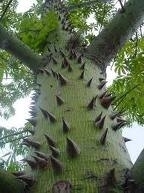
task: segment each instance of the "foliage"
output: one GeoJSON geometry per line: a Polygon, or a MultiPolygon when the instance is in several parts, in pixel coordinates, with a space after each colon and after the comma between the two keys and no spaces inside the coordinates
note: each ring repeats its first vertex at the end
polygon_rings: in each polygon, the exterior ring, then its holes
{"type": "Polygon", "coordinates": [[[19,25],[18,32],[19,30],[18,35],[21,40],[33,49],[37,51],[38,52],[42,52],[47,42],[47,40],[49,33],[56,29],[58,26],[58,20],[57,16],[54,12],[50,12],[43,16],[42,19],[37,15],[34,13],[28,12],[23,15],[23,18],[19,25]]]}
{"type": "Polygon", "coordinates": [[[0,127],[0,147],[1,149],[5,148],[10,150],[2,156],[0,158],[0,169],[2,168],[6,168],[6,169],[11,171],[15,171],[18,169],[22,169],[24,166],[22,162],[17,161],[18,156],[21,160],[23,155],[27,156],[27,148],[22,145],[22,140],[30,135],[31,127],[29,124],[26,124],[24,128],[12,128],[9,130],[3,127],[0,127]]]}
{"type": "Polygon", "coordinates": [[[14,110],[12,106],[14,102],[18,99],[27,95],[31,92],[33,84],[33,76],[31,72],[23,65],[16,59],[5,52],[1,51],[0,52],[0,59],[1,57],[0,64],[0,103],[1,109],[0,114],[6,118],[7,118],[11,115],[14,114],[14,110]]]}
{"type": "Polygon", "coordinates": [[[131,122],[135,121],[139,123],[140,124],[144,124],[144,102],[143,98],[144,88],[144,68],[143,64],[144,58],[144,51],[143,53],[144,47],[144,39],[143,37],[141,38],[135,39],[128,42],[118,55],[115,62],[115,70],[118,75],[117,79],[114,82],[111,88],[111,89],[114,94],[115,92],[118,99],[116,101],[116,106],[119,110],[121,109],[125,109],[127,115],[130,121],[131,122]]]}

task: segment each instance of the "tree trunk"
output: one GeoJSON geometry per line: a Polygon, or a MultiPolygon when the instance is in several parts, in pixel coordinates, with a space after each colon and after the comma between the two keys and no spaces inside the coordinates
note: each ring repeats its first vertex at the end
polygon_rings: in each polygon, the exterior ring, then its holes
{"type": "MultiPolygon", "coordinates": [[[[106,92],[105,67],[101,70],[99,63],[89,59],[82,54],[83,47],[80,38],[73,30],[68,20],[68,14],[64,9],[59,12],[59,25],[55,32],[49,34],[47,51],[47,65],[36,71],[33,64],[32,69],[37,72],[36,79],[36,83],[39,88],[36,88],[37,92],[34,94],[31,108],[32,110],[32,118],[28,120],[35,127],[33,137],[24,140],[24,144],[31,148],[29,158],[24,159],[30,167],[27,167],[26,174],[16,177],[26,183],[26,191],[30,190],[31,193],[68,193],[72,192],[76,193],[80,192],[85,193],[104,193],[121,192],[123,188],[129,190],[126,180],[128,171],[132,166],[129,155],[125,146],[125,140],[122,136],[120,128],[126,123],[121,117],[121,113],[112,111],[112,105],[115,98],[110,93],[106,92]]],[[[47,7],[55,5],[47,3],[47,7]]],[[[103,62],[101,57],[100,65],[103,62]]],[[[56,7],[58,6],[56,2],[56,7]]]]}
{"type": "Polygon", "coordinates": [[[36,182],[30,191],[34,193],[50,192],[57,193],[82,192],[85,193],[112,192],[119,184],[123,184],[125,180],[125,172],[132,167],[132,166],[120,129],[125,123],[112,109],[111,104],[115,98],[108,93],[105,93],[106,89],[106,83],[105,76],[99,67],[80,53],[81,47],[79,38],[75,33],[71,33],[72,29],[67,18],[67,14],[64,10],[59,16],[61,21],[57,31],[49,36],[48,41],[49,42],[48,53],[49,59],[46,67],[40,69],[37,78],[37,83],[39,87],[38,93],[34,97],[36,104],[36,109],[32,106],[38,115],[29,120],[32,124],[36,125],[33,140],[38,143],[34,146],[33,141],[25,140],[25,144],[29,146],[35,147],[31,156],[32,164],[26,159],[31,168],[27,172],[36,182]],[[44,158],[43,153],[47,156],[44,158]]]}

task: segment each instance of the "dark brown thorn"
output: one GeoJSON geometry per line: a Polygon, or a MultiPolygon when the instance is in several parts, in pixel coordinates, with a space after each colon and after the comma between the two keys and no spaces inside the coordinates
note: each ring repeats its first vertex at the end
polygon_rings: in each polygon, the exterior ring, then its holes
{"type": "Polygon", "coordinates": [[[56,158],[60,156],[60,152],[59,149],[56,148],[52,146],[49,146],[49,147],[52,152],[52,156],[56,158]]]}
{"type": "Polygon", "coordinates": [[[102,112],[96,117],[95,122],[97,122],[101,120],[102,112]]]}
{"type": "Polygon", "coordinates": [[[91,86],[92,80],[94,78],[92,78],[87,82],[86,86],[89,87],[91,86]]]}
{"type": "Polygon", "coordinates": [[[98,88],[99,90],[103,88],[107,82],[107,81],[104,80],[102,81],[101,82],[98,86],[98,88]]]}
{"type": "Polygon", "coordinates": [[[38,69],[38,73],[43,74],[44,73],[44,69],[38,69]]]}
{"type": "Polygon", "coordinates": [[[76,52],[72,49],[71,49],[69,57],[69,59],[75,59],[77,57],[76,52]]]}
{"type": "Polygon", "coordinates": [[[101,99],[106,95],[107,91],[103,92],[103,93],[99,95],[99,99],[101,99]]]}
{"type": "Polygon", "coordinates": [[[16,171],[11,173],[13,174],[13,175],[17,177],[20,176],[25,175],[25,172],[23,171],[16,171]]]}
{"type": "Polygon", "coordinates": [[[48,118],[48,112],[45,110],[41,108],[40,109],[45,118],[48,118]]]}
{"type": "Polygon", "coordinates": [[[70,64],[68,66],[68,72],[72,72],[73,70],[70,64]]]}
{"type": "Polygon", "coordinates": [[[68,133],[70,131],[70,127],[66,121],[63,119],[65,118],[62,119],[63,125],[63,131],[64,133],[68,133]]]}
{"type": "Polygon", "coordinates": [[[51,74],[51,72],[46,69],[44,70],[47,75],[50,76],[51,74]]]}
{"type": "Polygon", "coordinates": [[[80,150],[78,146],[74,141],[69,138],[67,138],[67,152],[70,157],[73,158],[77,157],[80,153],[80,150]]]}
{"type": "Polygon", "coordinates": [[[39,157],[44,159],[48,161],[49,159],[49,157],[44,153],[38,151],[34,151],[35,154],[39,157]]]}
{"type": "Polygon", "coordinates": [[[33,185],[36,181],[32,176],[22,175],[23,176],[18,176],[17,179],[21,180],[26,183],[29,187],[33,186],[33,185]]]}
{"type": "Polygon", "coordinates": [[[62,62],[62,66],[60,67],[65,68],[69,66],[69,63],[67,59],[66,58],[65,56],[62,62]]]}
{"type": "Polygon", "coordinates": [[[84,70],[85,68],[85,63],[83,63],[80,67],[81,70],[84,70]]]}
{"type": "Polygon", "coordinates": [[[84,79],[84,70],[83,70],[80,75],[79,78],[80,79],[84,79]]]}
{"type": "Polygon", "coordinates": [[[37,123],[37,119],[35,118],[31,118],[29,119],[25,119],[28,121],[35,127],[37,123]]]}
{"type": "Polygon", "coordinates": [[[118,112],[113,113],[115,112],[113,112],[110,116],[111,121],[112,120],[116,118],[116,117],[120,115],[120,113],[118,112]]]}
{"type": "Polygon", "coordinates": [[[39,149],[41,145],[40,144],[39,142],[34,141],[30,140],[32,139],[27,138],[23,139],[23,144],[29,146],[27,147],[32,147],[36,149],[39,149]]]}
{"type": "Polygon", "coordinates": [[[41,108],[40,109],[43,114],[45,118],[49,118],[50,122],[52,123],[56,122],[56,118],[53,114],[48,112],[45,110],[41,108]]]}
{"type": "Polygon", "coordinates": [[[105,80],[105,78],[99,78],[100,83],[101,82],[105,80]]]}
{"type": "Polygon", "coordinates": [[[122,123],[123,122],[124,123],[128,122],[127,121],[120,117],[117,117],[116,121],[117,119],[117,122],[121,122],[122,123]]]}
{"type": "Polygon", "coordinates": [[[32,170],[37,169],[38,165],[35,160],[32,160],[30,159],[25,158],[21,161],[27,162],[29,166],[30,166],[32,170]]]}
{"type": "Polygon", "coordinates": [[[121,122],[113,124],[112,123],[112,128],[115,132],[116,131],[122,127],[126,125],[126,123],[124,122],[121,123],[121,122]]]}
{"type": "Polygon", "coordinates": [[[64,101],[60,96],[56,95],[56,101],[58,106],[61,106],[64,102],[64,101]]]}
{"type": "Polygon", "coordinates": [[[42,169],[47,168],[48,164],[47,160],[44,159],[37,156],[32,156],[35,160],[37,163],[40,169],[41,168],[42,169]]]}
{"type": "Polygon", "coordinates": [[[55,45],[54,44],[54,49],[56,53],[57,51],[57,49],[55,45]]]}
{"type": "Polygon", "coordinates": [[[107,134],[108,132],[108,128],[107,128],[102,135],[100,139],[100,141],[101,145],[105,145],[106,141],[107,134]]]}
{"type": "Polygon", "coordinates": [[[56,122],[56,118],[53,114],[48,112],[49,119],[51,123],[52,123],[56,122]]]}
{"type": "Polygon", "coordinates": [[[67,80],[64,76],[59,73],[58,76],[59,82],[61,86],[63,86],[67,84],[67,80]]]}
{"type": "Polygon", "coordinates": [[[105,97],[104,95],[104,97],[100,99],[101,105],[105,108],[107,109],[107,107],[108,109],[114,99],[116,98],[113,96],[105,97]]]}
{"type": "Polygon", "coordinates": [[[125,137],[123,137],[123,139],[125,143],[129,141],[130,141],[132,140],[125,137]]]}
{"type": "Polygon", "coordinates": [[[99,120],[100,121],[95,122],[95,126],[99,128],[99,129],[103,129],[104,123],[106,116],[104,116],[104,117],[99,120]]]}
{"type": "Polygon", "coordinates": [[[52,156],[51,157],[51,161],[52,167],[54,171],[54,172],[59,174],[63,172],[64,168],[62,163],[57,159],[52,156]]]}
{"type": "Polygon", "coordinates": [[[46,134],[45,133],[45,137],[47,141],[48,145],[55,147],[57,146],[55,141],[50,137],[46,134]]]}
{"type": "Polygon", "coordinates": [[[77,61],[80,65],[82,62],[82,55],[81,55],[77,58],[77,61]]]}
{"type": "Polygon", "coordinates": [[[57,78],[58,76],[58,75],[52,68],[51,71],[54,78],[57,78]]]}
{"type": "Polygon", "coordinates": [[[90,110],[94,109],[96,101],[97,96],[95,97],[93,97],[89,104],[87,106],[88,109],[90,110]]]}

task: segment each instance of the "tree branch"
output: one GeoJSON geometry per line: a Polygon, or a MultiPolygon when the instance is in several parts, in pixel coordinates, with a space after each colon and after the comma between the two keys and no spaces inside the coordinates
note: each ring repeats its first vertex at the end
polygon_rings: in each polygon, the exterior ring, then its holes
{"type": "Polygon", "coordinates": [[[3,193],[24,193],[25,191],[24,192],[25,188],[25,184],[19,180],[16,179],[16,177],[8,172],[1,170],[0,171],[0,192],[3,193]]]}
{"type": "Polygon", "coordinates": [[[91,59],[95,61],[97,65],[100,65],[106,67],[109,63],[116,55],[119,50],[123,47],[127,40],[129,40],[134,32],[141,24],[143,20],[144,16],[144,0],[129,0],[123,7],[123,9],[119,10],[112,20],[97,37],[95,37],[91,44],[90,44],[86,50],[86,56],[91,59]]]}
{"type": "Polygon", "coordinates": [[[42,57],[34,53],[32,49],[31,49],[27,46],[21,41],[12,34],[13,33],[7,32],[7,31],[0,23],[0,48],[8,52],[13,55],[24,63],[29,68],[34,71],[36,71],[42,63],[42,57]]]}
{"type": "Polygon", "coordinates": [[[141,188],[141,185],[144,189],[144,173],[143,175],[144,167],[144,149],[143,149],[138,158],[133,166],[133,168],[131,170],[132,176],[136,182],[141,188]]]}
{"type": "Polygon", "coordinates": [[[5,15],[9,7],[13,0],[9,0],[9,1],[4,10],[0,18],[0,22],[1,22],[5,15]]]}

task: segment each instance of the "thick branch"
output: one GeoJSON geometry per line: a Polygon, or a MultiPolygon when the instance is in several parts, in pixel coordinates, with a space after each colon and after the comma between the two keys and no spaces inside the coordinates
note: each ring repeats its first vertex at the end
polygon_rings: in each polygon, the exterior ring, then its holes
{"type": "Polygon", "coordinates": [[[17,180],[15,176],[5,171],[0,170],[0,192],[3,193],[24,193],[25,186],[22,182],[17,180]]]}
{"type": "Polygon", "coordinates": [[[125,5],[122,10],[119,10],[119,11],[116,15],[103,31],[96,37],[94,39],[88,48],[87,47],[86,53],[87,57],[94,60],[99,65],[103,64],[101,65],[107,66],[107,65],[116,55],[119,50],[123,47],[127,40],[129,40],[136,29],[139,27],[143,20],[144,16],[144,0],[129,0],[125,5]]]}
{"type": "Polygon", "coordinates": [[[135,179],[137,184],[139,184],[139,185],[144,187],[144,172],[143,174],[144,170],[144,149],[143,149],[135,163],[131,171],[132,173],[133,178],[135,179]]]}
{"type": "Polygon", "coordinates": [[[21,41],[12,34],[8,32],[7,31],[0,23],[0,48],[8,52],[13,55],[24,63],[25,63],[27,67],[34,71],[36,71],[41,63],[42,61],[42,57],[38,55],[37,55],[27,46],[21,41]]]}

